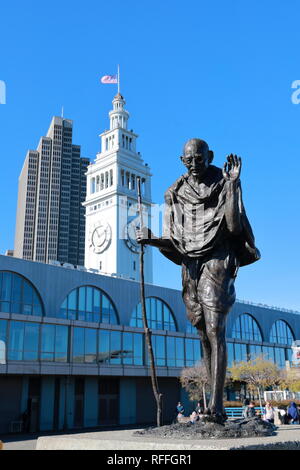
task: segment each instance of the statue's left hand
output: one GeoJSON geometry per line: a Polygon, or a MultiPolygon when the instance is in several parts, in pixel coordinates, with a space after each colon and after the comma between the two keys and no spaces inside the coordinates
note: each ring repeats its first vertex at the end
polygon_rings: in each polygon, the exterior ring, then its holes
{"type": "Polygon", "coordinates": [[[242,166],[241,158],[236,155],[231,154],[227,156],[227,163],[226,161],[223,167],[223,176],[226,181],[229,181],[234,182],[238,180],[240,176],[241,170],[241,164],[242,166]]]}

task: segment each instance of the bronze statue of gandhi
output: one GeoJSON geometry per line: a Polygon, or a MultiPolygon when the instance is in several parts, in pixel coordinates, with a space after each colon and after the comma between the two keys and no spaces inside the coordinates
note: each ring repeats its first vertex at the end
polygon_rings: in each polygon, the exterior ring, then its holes
{"type": "Polygon", "coordinates": [[[226,347],[226,321],[227,315],[235,301],[235,292],[234,283],[239,267],[255,262],[261,257],[255,245],[254,236],[243,205],[240,180],[241,158],[230,153],[222,169],[212,165],[213,153],[205,141],[194,138],[186,141],[181,159],[188,171],[173,183],[165,193],[165,206],[163,236],[158,239],[146,226],[137,231],[137,242],[160,248],[162,254],[175,263],[182,266],[182,293],[189,320],[199,333],[203,349],[203,357],[211,385],[211,392],[208,406],[204,413],[219,422],[224,421],[223,396],[227,362],[226,347]]]}

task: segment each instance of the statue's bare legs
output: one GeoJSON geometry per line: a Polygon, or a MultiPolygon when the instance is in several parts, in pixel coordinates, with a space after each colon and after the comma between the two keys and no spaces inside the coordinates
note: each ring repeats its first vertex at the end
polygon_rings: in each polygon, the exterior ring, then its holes
{"type": "MultiPolygon", "coordinates": [[[[221,416],[224,414],[223,405],[223,393],[226,374],[227,359],[226,348],[225,328],[226,324],[226,315],[208,310],[204,308],[205,324],[205,333],[199,331],[200,337],[206,336],[205,343],[210,345],[207,348],[207,354],[211,353],[209,358],[210,362],[209,366],[211,375],[211,393],[208,410],[211,414],[221,416]]],[[[203,351],[205,347],[203,342],[203,351]]]]}
{"type": "Polygon", "coordinates": [[[203,359],[211,386],[211,390],[210,401],[204,414],[220,416],[224,416],[223,403],[223,393],[226,374],[227,359],[225,330],[226,324],[226,315],[206,309],[201,309],[201,315],[200,312],[191,311],[187,308],[188,317],[192,323],[196,326],[202,344],[203,354],[203,359]]]}

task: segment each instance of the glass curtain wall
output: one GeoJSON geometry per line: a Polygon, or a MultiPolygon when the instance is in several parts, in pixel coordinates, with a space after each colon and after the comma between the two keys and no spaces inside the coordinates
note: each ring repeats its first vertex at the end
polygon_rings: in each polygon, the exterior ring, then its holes
{"type": "MultiPolygon", "coordinates": [[[[52,324],[42,324],[30,322],[0,320],[0,364],[8,361],[17,361],[69,362],[71,353],[71,361],[75,363],[131,365],[149,365],[148,350],[143,333],[90,328],[52,324]]],[[[181,367],[191,366],[201,359],[201,348],[199,339],[152,334],[152,339],[155,361],[157,366],[181,367]]]]}
{"type": "Polygon", "coordinates": [[[58,362],[67,362],[68,358],[68,327],[60,325],[41,325],[41,361],[58,362]]]}

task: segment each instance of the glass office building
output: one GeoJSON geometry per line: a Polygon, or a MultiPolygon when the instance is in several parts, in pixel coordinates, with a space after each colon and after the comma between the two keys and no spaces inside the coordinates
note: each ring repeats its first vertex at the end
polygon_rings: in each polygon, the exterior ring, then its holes
{"type": "MultiPolygon", "coordinates": [[[[139,283],[134,281],[4,256],[0,256],[0,432],[4,433],[19,429],[19,424],[25,411],[30,412],[30,418],[26,425],[28,431],[37,431],[88,428],[106,425],[138,424],[155,422],[155,404],[151,386],[149,362],[142,323],[139,283]]],[[[150,327],[160,389],[164,396],[164,422],[173,420],[176,403],[179,399],[188,405],[186,394],[179,384],[180,370],[192,366],[201,358],[201,345],[195,330],[186,319],[180,291],[151,285],[146,285],[146,308],[150,327]]],[[[227,331],[228,364],[263,354],[283,368],[291,356],[291,342],[300,338],[299,314],[237,301],[228,317],[227,331]]]]}
{"type": "Polygon", "coordinates": [[[65,118],[54,116],[52,120],[46,136],[41,137],[37,149],[28,151],[24,163],[19,179],[18,199],[17,206],[15,239],[13,256],[20,258],[42,262],[48,262],[54,260],[80,265],[84,265],[85,235],[85,210],[82,204],[86,195],[86,173],[90,160],[81,156],[81,147],[73,144],[73,121],[65,118]]]}

